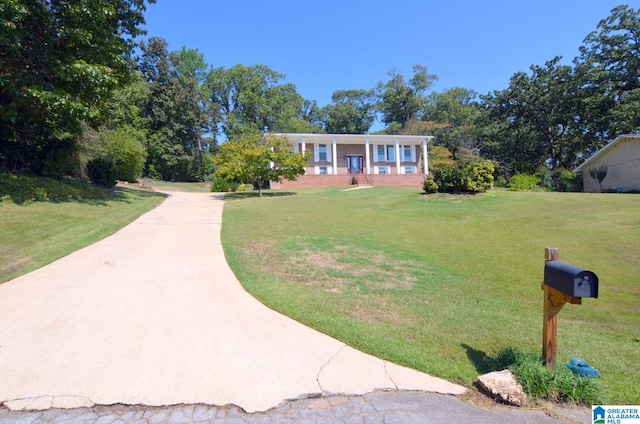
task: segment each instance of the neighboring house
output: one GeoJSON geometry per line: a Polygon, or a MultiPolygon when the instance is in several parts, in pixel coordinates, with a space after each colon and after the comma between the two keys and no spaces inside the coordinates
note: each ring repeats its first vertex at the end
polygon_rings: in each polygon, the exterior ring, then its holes
{"type": "Polygon", "coordinates": [[[428,171],[427,145],[433,136],[384,135],[335,134],[274,134],[272,135],[286,137],[293,146],[294,152],[311,152],[305,174],[298,176],[296,181],[283,180],[278,183],[272,183],[270,188],[283,188],[348,185],[352,184],[365,185],[411,186],[420,187],[428,171]]]}
{"type": "Polygon", "coordinates": [[[606,164],[607,170],[607,174],[602,183],[602,190],[607,191],[629,192],[630,191],[640,191],[640,134],[626,134],[618,137],[612,142],[608,144],[574,170],[582,173],[584,189],[585,192],[596,192],[600,191],[600,186],[597,180],[591,177],[589,170],[606,164]]]}

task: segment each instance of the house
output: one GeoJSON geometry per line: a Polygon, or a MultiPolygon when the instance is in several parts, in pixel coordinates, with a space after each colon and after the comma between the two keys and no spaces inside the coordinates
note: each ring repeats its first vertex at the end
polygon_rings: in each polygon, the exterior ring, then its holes
{"type": "Polygon", "coordinates": [[[608,191],[612,190],[621,192],[640,191],[640,134],[626,134],[618,137],[612,142],[608,144],[575,169],[575,171],[582,173],[584,192],[595,192],[600,191],[600,185],[595,179],[591,177],[589,170],[605,165],[607,168],[607,172],[606,176],[602,182],[602,191],[608,191]]]}
{"type": "Polygon", "coordinates": [[[300,176],[294,181],[283,180],[278,183],[272,183],[270,188],[289,188],[348,185],[354,184],[365,185],[406,186],[420,187],[428,171],[427,146],[433,136],[393,135],[327,134],[272,134],[284,137],[291,143],[295,152],[310,152],[305,174],[300,176]]]}

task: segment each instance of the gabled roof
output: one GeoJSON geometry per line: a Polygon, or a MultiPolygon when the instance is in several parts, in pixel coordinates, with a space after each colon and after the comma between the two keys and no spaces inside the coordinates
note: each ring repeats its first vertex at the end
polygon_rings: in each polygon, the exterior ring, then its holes
{"type": "Polygon", "coordinates": [[[624,134],[619,136],[610,143],[605,146],[594,154],[588,159],[580,165],[574,170],[576,172],[581,171],[585,168],[591,163],[598,157],[610,149],[614,147],[623,140],[628,139],[636,139],[640,140],[640,134],[624,134]]]}

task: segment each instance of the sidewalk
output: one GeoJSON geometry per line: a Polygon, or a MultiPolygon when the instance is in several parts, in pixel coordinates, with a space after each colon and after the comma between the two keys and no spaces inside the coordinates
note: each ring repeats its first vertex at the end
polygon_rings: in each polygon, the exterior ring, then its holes
{"type": "MultiPolygon", "coordinates": [[[[15,417],[62,415],[91,411],[115,412],[93,405],[147,405],[139,408],[168,405],[183,405],[164,409],[175,412],[186,405],[218,405],[201,408],[218,411],[236,405],[251,418],[293,399],[345,394],[362,395],[378,390],[411,390],[459,395],[466,389],[436,378],[374,358],[266,308],[243,290],[226,263],[219,238],[223,201],[214,194],[174,193],[160,206],[112,236],[27,275],[0,285],[0,403],[12,410],[54,410],[43,413],[0,411],[0,422],[15,417]],[[73,409],[63,413],[56,408],[73,409]]],[[[441,397],[448,400],[473,408],[448,395],[441,397]]],[[[367,395],[348,399],[367,399],[367,395]]]]}

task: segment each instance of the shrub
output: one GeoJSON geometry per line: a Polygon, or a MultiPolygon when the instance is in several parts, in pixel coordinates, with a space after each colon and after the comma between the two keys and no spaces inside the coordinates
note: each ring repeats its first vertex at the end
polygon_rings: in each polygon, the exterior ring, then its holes
{"type": "Polygon", "coordinates": [[[428,174],[424,180],[423,183],[423,189],[426,194],[430,194],[437,193],[438,191],[438,185],[435,181],[433,175],[434,174],[428,174]]]}
{"type": "Polygon", "coordinates": [[[433,178],[439,192],[452,193],[478,193],[487,191],[493,187],[493,173],[495,169],[493,164],[490,160],[476,161],[466,161],[459,161],[453,164],[441,166],[434,171],[433,178]]]}
{"type": "Polygon", "coordinates": [[[536,175],[522,174],[516,174],[511,177],[510,184],[510,189],[514,191],[542,191],[541,182],[541,177],[536,175]]]}
{"type": "Polygon", "coordinates": [[[89,178],[94,184],[110,188],[115,186],[117,182],[116,177],[116,169],[114,163],[110,158],[100,157],[89,161],[87,165],[87,170],[89,178]]]}
{"type": "Polygon", "coordinates": [[[558,190],[565,192],[583,192],[583,181],[582,174],[563,168],[558,170],[558,190]]]}
{"type": "Polygon", "coordinates": [[[606,402],[606,397],[600,384],[596,379],[580,376],[561,365],[552,370],[547,369],[540,355],[532,352],[526,352],[511,347],[500,350],[496,355],[495,364],[497,369],[509,368],[514,374],[528,396],[539,399],[587,405],[602,404],[606,402]]]}
{"type": "Polygon", "coordinates": [[[142,142],[144,135],[142,131],[131,127],[121,127],[101,133],[100,136],[104,143],[107,154],[113,161],[115,167],[116,179],[132,182],[136,182],[137,178],[141,176],[143,171],[147,154],[142,142]]]}
{"type": "Polygon", "coordinates": [[[239,184],[235,182],[228,181],[224,179],[214,177],[211,186],[211,192],[234,192],[238,190],[239,184]]]}

